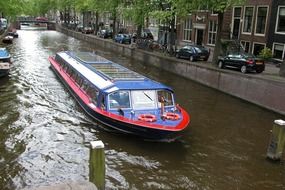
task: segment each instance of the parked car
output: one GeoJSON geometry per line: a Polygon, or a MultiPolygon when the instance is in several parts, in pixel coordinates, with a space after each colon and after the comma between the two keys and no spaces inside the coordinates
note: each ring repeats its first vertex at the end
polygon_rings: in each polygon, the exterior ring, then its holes
{"type": "Polygon", "coordinates": [[[107,29],[102,29],[104,30],[100,30],[98,33],[98,36],[102,38],[112,38],[113,34],[111,30],[107,29]]]}
{"type": "Polygon", "coordinates": [[[115,34],[114,41],[122,44],[130,44],[131,42],[131,36],[128,34],[117,34],[116,36],[115,34]]]}
{"type": "Polygon", "coordinates": [[[3,29],[7,29],[7,19],[4,18],[0,18],[0,29],[3,28],[3,29]]]}
{"type": "Polygon", "coordinates": [[[185,46],[175,52],[176,58],[182,58],[189,59],[192,63],[192,61],[201,60],[207,61],[209,57],[210,53],[208,49],[204,48],[203,46],[193,45],[189,45],[185,46]]]}
{"type": "Polygon", "coordinates": [[[36,17],[36,21],[48,21],[48,18],[44,17],[36,17]]]}
{"type": "Polygon", "coordinates": [[[82,33],[87,34],[91,34],[95,31],[91,28],[93,27],[85,27],[82,29],[82,33]]]}
{"type": "Polygon", "coordinates": [[[84,27],[83,26],[82,24],[78,24],[75,28],[76,31],[81,32],[82,32],[84,27]]]}
{"type": "Polygon", "coordinates": [[[141,38],[145,39],[149,39],[153,40],[154,38],[150,30],[149,29],[145,29],[143,30],[141,36],[142,34],[141,38]]]}
{"type": "Polygon", "coordinates": [[[263,72],[265,68],[265,64],[263,60],[259,58],[257,58],[253,55],[248,53],[234,52],[236,53],[231,53],[223,57],[219,57],[218,62],[218,67],[221,68],[229,67],[231,68],[235,68],[239,69],[242,73],[245,73],[251,71],[255,71],[258,73],[259,73],[263,72]]]}

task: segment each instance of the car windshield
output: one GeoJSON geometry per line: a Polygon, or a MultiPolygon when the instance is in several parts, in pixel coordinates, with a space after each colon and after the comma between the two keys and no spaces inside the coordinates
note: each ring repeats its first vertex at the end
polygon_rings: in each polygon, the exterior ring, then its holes
{"type": "Polygon", "coordinates": [[[185,46],[180,49],[188,50],[191,50],[191,47],[189,46],[185,46]]]}
{"type": "Polygon", "coordinates": [[[196,47],[194,47],[194,48],[197,53],[201,53],[202,51],[200,48],[196,47]]]}
{"type": "Polygon", "coordinates": [[[244,54],[243,57],[251,59],[255,58],[256,57],[252,54],[244,54]]]}

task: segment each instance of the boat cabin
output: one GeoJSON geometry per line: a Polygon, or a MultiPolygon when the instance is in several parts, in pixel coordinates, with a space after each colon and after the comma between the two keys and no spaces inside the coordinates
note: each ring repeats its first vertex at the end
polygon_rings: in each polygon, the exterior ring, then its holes
{"type": "Polygon", "coordinates": [[[132,117],[136,114],[144,113],[146,111],[156,115],[165,111],[175,111],[176,109],[173,92],[171,88],[143,76],[120,65],[106,59],[93,53],[87,52],[60,52],[55,55],[55,60],[60,64],[62,69],[67,73],[80,88],[80,90],[86,94],[91,102],[97,107],[110,112],[127,117],[132,117]]]}

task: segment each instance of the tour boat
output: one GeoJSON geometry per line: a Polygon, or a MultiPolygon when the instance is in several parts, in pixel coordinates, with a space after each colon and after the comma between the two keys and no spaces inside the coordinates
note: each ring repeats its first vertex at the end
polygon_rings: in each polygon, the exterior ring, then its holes
{"type": "Polygon", "coordinates": [[[11,67],[11,58],[9,53],[6,48],[0,48],[0,77],[2,77],[8,75],[9,71],[11,67]]]}
{"type": "Polygon", "coordinates": [[[52,69],[60,79],[87,114],[102,124],[100,126],[106,129],[113,129],[120,132],[133,135],[152,140],[173,140],[180,136],[182,132],[188,125],[190,121],[190,116],[183,108],[176,104],[173,90],[169,87],[139,74],[94,53],[90,52],[82,52],[62,51],[53,56],[49,57],[49,61],[52,69]]]}

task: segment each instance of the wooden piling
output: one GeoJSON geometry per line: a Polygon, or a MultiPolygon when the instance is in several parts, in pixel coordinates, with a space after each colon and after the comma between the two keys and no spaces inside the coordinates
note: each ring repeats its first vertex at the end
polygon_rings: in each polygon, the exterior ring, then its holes
{"type": "Polygon", "coordinates": [[[284,151],[285,145],[285,121],[281,120],[275,120],[273,126],[271,137],[267,151],[267,158],[268,158],[272,160],[280,160],[282,157],[284,151]]]}
{"type": "Polygon", "coordinates": [[[98,190],[104,190],[105,188],[105,158],[104,145],[102,141],[94,141],[90,142],[91,147],[90,150],[89,169],[89,180],[95,184],[97,186],[98,190]]]}

